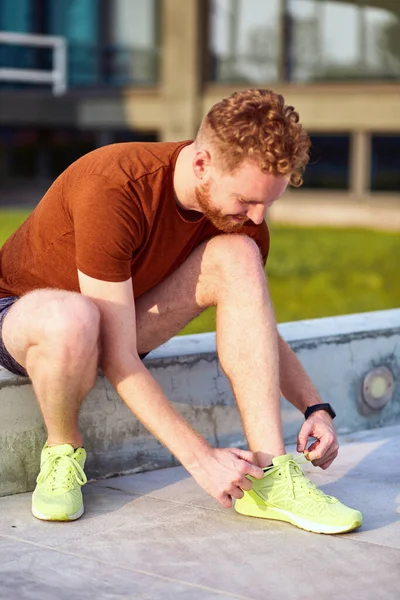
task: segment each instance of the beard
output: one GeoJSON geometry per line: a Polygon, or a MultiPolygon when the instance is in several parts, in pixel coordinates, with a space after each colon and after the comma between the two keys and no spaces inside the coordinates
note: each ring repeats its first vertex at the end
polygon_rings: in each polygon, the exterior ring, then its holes
{"type": "Polygon", "coordinates": [[[242,222],[238,222],[234,220],[234,215],[225,215],[219,210],[213,207],[208,184],[202,183],[195,188],[195,194],[196,200],[204,216],[219,230],[225,233],[240,233],[242,230],[245,223],[249,219],[246,219],[242,222]]]}

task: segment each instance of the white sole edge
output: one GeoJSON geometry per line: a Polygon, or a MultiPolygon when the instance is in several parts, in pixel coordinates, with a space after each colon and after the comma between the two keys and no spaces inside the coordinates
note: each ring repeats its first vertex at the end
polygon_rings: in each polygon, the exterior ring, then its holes
{"type": "Polygon", "coordinates": [[[363,524],[356,521],[350,523],[345,527],[341,526],[319,525],[305,519],[295,517],[290,513],[281,509],[269,507],[269,512],[278,513],[276,516],[263,516],[259,514],[251,514],[242,512],[236,508],[236,503],[235,505],[235,510],[240,514],[251,517],[265,519],[281,521],[289,523],[310,532],[324,534],[335,534],[348,532],[360,527],[363,524]]]}
{"type": "Polygon", "coordinates": [[[71,521],[79,519],[83,515],[84,511],[84,507],[82,503],[82,505],[78,512],[68,517],[65,515],[59,515],[51,516],[42,514],[38,511],[32,506],[32,512],[33,516],[40,520],[49,521],[71,521]]]}

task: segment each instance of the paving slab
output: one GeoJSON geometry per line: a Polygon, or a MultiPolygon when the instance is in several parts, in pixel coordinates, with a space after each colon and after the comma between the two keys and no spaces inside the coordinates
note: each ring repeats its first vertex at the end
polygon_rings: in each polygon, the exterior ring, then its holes
{"type": "Polygon", "coordinates": [[[72,523],[47,523],[36,520],[30,513],[31,494],[21,494],[0,498],[0,599],[34,600],[139,599],[163,600],[168,599],[209,600],[231,598],[254,600],[302,600],[313,596],[331,600],[348,596],[362,600],[398,600],[400,596],[400,425],[354,433],[341,437],[341,452],[331,468],[325,472],[306,464],[305,469],[313,481],[324,490],[363,512],[365,524],[355,532],[334,536],[312,534],[285,523],[248,518],[223,508],[203,491],[181,466],[89,483],[84,489],[86,512],[80,520],[72,523]]]}

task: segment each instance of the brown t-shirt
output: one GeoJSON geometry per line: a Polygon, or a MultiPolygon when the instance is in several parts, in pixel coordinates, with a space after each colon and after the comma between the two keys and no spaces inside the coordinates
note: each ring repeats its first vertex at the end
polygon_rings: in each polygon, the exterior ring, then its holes
{"type": "MultiPolygon", "coordinates": [[[[56,288],[79,292],[77,269],[91,277],[110,282],[124,281],[132,277],[134,294],[137,298],[163,280],[183,263],[194,248],[204,241],[221,234],[204,216],[192,223],[188,217],[192,211],[182,211],[177,206],[173,185],[173,173],[179,151],[191,141],[176,143],[121,143],[102,147],[80,158],[60,175],[28,218],[0,249],[0,297],[20,296],[32,290],[43,288],[56,288]]],[[[269,248],[269,236],[267,226],[245,225],[244,232],[255,239],[259,246],[265,262],[269,248]]]]}

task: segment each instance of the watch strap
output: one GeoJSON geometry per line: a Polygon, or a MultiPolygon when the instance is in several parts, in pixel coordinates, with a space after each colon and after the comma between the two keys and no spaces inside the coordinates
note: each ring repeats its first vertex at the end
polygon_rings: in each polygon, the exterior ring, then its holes
{"type": "Polygon", "coordinates": [[[307,420],[310,415],[315,412],[321,410],[325,410],[331,417],[333,419],[335,418],[336,414],[335,412],[329,403],[321,403],[314,405],[307,408],[304,414],[305,419],[307,420]]]}

